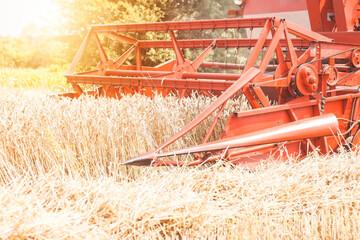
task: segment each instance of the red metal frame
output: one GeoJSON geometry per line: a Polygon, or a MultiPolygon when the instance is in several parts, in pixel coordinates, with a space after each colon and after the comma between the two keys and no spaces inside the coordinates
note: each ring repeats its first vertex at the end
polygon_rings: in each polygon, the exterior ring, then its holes
{"type": "MultiPolygon", "coordinates": [[[[360,85],[360,54],[359,43],[345,39],[345,44],[327,37],[336,33],[320,34],[279,18],[207,20],[176,22],[125,24],[93,26],[85,39],[67,73],[67,81],[73,85],[77,93],[64,95],[77,97],[84,93],[110,96],[120,98],[122,94],[133,94],[137,92],[150,97],[157,93],[164,95],[171,93],[182,97],[193,91],[208,95],[217,95],[217,99],[192,121],[156,149],[126,162],[131,165],[194,165],[225,158],[234,163],[247,163],[256,164],[263,158],[273,155],[284,160],[293,155],[303,156],[318,147],[322,153],[328,153],[345,144],[355,145],[359,144],[359,100],[360,94],[356,88],[360,85]],[[239,93],[243,93],[254,110],[232,114],[220,139],[214,142],[208,142],[225,105],[230,98],[239,93]],[[201,145],[164,153],[164,149],[193,129],[217,110],[219,110],[201,145]],[[233,31],[260,28],[262,33],[255,39],[251,38],[199,39],[190,37],[186,39],[177,39],[177,31],[233,31]],[[252,49],[245,64],[221,62],[205,62],[206,57],[216,48],[247,48],[252,49]],[[95,39],[101,59],[96,70],[88,72],[73,73],[91,39],[95,39]],[[141,49],[160,48],[173,50],[175,58],[155,66],[143,66],[141,49]],[[108,59],[99,34],[129,44],[131,46],[115,60],[108,59]],[[169,39],[139,40],[128,36],[135,32],[167,32],[169,39]],[[194,61],[186,59],[183,54],[183,48],[192,48],[203,49],[194,61]],[[186,154],[194,154],[194,161],[186,162],[168,160],[170,156],[186,154]],[[99,84],[98,90],[94,92],[83,91],[79,84],[99,84]],[[125,65],[126,60],[131,54],[135,54],[136,65],[125,65]],[[198,72],[199,68],[211,68],[213,72],[198,72]],[[271,107],[270,100],[276,101],[279,105],[271,107]],[[279,151],[279,146],[286,151],[285,155],[279,151]],[[227,71],[237,69],[237,73],[227,71]]],[[[336,20],[337,30],[348,30],[354,19],[345,14],[355,8],[350,0],[343,11],[336,10],[336,16],[341,16],[336,20]]],[[[309,14],[314,16],[316,8],[309,8],[309,14]]],[[[350,36],[357,36],[357,32],[345,32],[350,36]]],[[[340,3],[334,0],[334,6],[340,3]]],[[[328,26],[320,31],[327,30],[328,26]]]]}

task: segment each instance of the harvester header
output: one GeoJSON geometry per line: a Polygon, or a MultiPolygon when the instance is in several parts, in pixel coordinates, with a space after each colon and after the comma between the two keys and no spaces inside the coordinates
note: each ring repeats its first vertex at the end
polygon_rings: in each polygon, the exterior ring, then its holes
{"type": "Polygon", "coordinates": [[[289,1],[289,8],[275,5],[265,13],[280,15],[297,10],[290,2],[297,2],[301,7],[300,12],[305,11],[308,15],[310,30],[301,22],[292,22],[277,16],[256,17],[257,12],[252,7],[255,2],[261,7],[261,0],[238,1],[243,16],[251,14],[252,18],[245,18],[149,23],[98,25],[91,28],[65,76],[77,92],[65,94],[62,96],[78,97],[84,94],[121,98],[122,94],[141,94],[151,97],[155,94],[176,94],[181,98],[195,92],[209,96],[218,96],[207,108],[181,130],[162,144],[158,148],[124,163],[128,165],[193,165],[225,159],[235,164],[253,165],[270,156],[285,160],[292,156],[303,156],[316,149],[322,153],[326,154],[334,151],[343,145],[355,149],[360,139],[359,135],[360,36],[358,29],[358,1],[346,0],[289,1]],[[208,142],[228,99],[243,93],[253,110],[232,113],[219,140],[208,142]],[[192,147],[166,152],[164,149],[196,127],[216,111],[216,115],[202,143],[192,147]],[[74,72],[89,43],[93,39],[96,43],[100,57],[100,61],[94,70],[85,72],[74,72]],[[164,49],[172,52],[174,58],[152,66],[144,66],[144,54],[150,49],[164,49]],[[115,60],[109,57],[104,46],[104,39],[110,39],[129,45],[115,60]],[[171,157],[184,154],[193,154],[194,161],[180,161],[171,159],[171,157]],[[221,49],[226,57],[209,60],[215,51],[221,49]],[[98,88],[92,91],[84,91],[80,84],[94,84],[98,88]],[[187,59],[184,49],[193,50],[195,57],[187,59]],[[144,37],[151,32],[152,39],[136,38],[140,32],[144,37]],[[129,56],[134,56],[135,61],[129,61],[129,56]],[[213,37],[209,37],[209,33],[213,32],[213,37]]]}

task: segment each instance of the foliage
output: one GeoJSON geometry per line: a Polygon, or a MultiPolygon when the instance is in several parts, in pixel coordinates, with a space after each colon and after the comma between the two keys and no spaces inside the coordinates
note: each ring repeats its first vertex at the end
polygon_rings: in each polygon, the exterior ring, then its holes
{"type": "Polygon", "coordinates": [[[17,68],[0,68],[0,85],[4,87],[15,88],[38,89],[45,89],[53,91],[62,91],[67,90],[70,86],[66,82],[63,72],[66,69],[58,69],[59,65],[51,65],[47,68],[29,69],[17,68]]]}
{"type": "MultiPolygon", "coordinates": [[[[123,1],[109,0],[104,1],[100,0],[72,0],[74,1],[57,0],[57,2],[61,7],[64,19],[67,19],[64,24],[63,29],[63,40],[68,42],[66,51],[66,55],[70,57],[69,60],[74,56],[81,43],[81,42],[92,25],[100,24],[119,23],[155,22],[161,21],[164,17],[166,1],[164,0],[157,0],[143,1],[139,0],[133,1],[127,0],[123,1]]],[[[96,44],[93,42],[88,48],[86,54],[80,63],[84,66],[94,66],[99,60],[96,48],[96,44]]],[[[113,52],[123,52],[128,46],[123,44],[107,43],[105,46],[112,49],[113,52]]],[[[144,38],[144,36],[135,36],[139,38],[144,38]]],[[[109,42],[109,39],[102,40],[109,42]]],[[[132,57],[130,61],[134,58],[132,57]]]]}
{"type": "Polygon", "coordinates": [[[232,8],[236,7],[233,2],[233,0],[220,0],[216,1],[208,0],[171,0],[167,2],[167,10],[164,16],[164,21],[185,20],[211,19],[226,18],[228,10],[232,8]]]}
{"type": "MultiPolygon", "coordinates": [[[[76,0],[70,1],[60,0],[56,0],[61,7],[64,19],[68,20],[64,22],[63,29],[64,41],[68,42],[66,51],[66,55],[70,57],[69,62],[75,54],[91,25],[113,23],[127,23],[150,22],[184,20],[226,18],[227,10],[234,6],[232,0],[223,0],[214,2],[207,0],[147,0],[108,0],[104,1],[98,0],[76,0]]],[[[143,60],[143,64],[151,66],[170,59],[174,57],[172,51],[161,49],[142,50],[142,55],[146,56],[143,60]]],[[[80,64],[80,68],[84,68],[87,66],[95,66],[100,61],[97,51],[95,42],[91,42],[80,64]]],[[[124,52],[129,46],[125,44],[116,43],[104,36],[102,40],[109,55],[118,56],[118,53],[124,52]]],[[[138,39],[145,39],[149,40],[156,39],[169,39],[169,36],[163,33],[141,33],[133,35],[129,32],[129,36],[138,39]]],[[[184,54],[188,58],[194,58],[197,54],[192,51],[188,51],[184,54]]],[[[131,55],[128,62],[134,64],[135,56],[131,55]]],[[[179,33],[179,37],[186,37],[190,33],[179,33]]],[[[220,37],[220,34],[208,33],[212,37],[220,37]]],[[[215,58],[222,58],[220,54],[216,54],[215,58]]],[[[201,36],[197,33],[197,37],[201,36]]]]}
{"type": "Polygon", "coordinates": [[[62,44],[54,39],[40,38],[33,39],[8,37],[0,37],[0,67],[25,68],[23,67],[31,68],[46,67],[50,64],[63,64],[64,62],[61,55],[62,44]]]}
{"type": "Polygon", "coordinates": [[[63,50],[65,45],[59,38],[55,36],[46,29],[39,28],[31,23],[25,28],[22,31],[19,37],[14,37],[8,36],[4,37],[0,37],[0,67],[23,68],[32,68],[47,67],[55,64],[61,66],[68,63],[64,58],[63,50]]]}
{"type": "MultiPolygon", "coordinates": [[[[104,24],[150,22],[222,18],[226,17],[227,10],[235,6],[231,0],[222,0],[218,1],[202,0],[84,0],[54,0],[60,8],[62,15],[59,29],[50,31],[31,25],[25,28],[19,37],[0,37],[0,67],[29,68],[48,67],[52,65],[58,65],[61,69],[73,59],[91,25],[104,24]]],[[[142,51],[144,65],[155,65],[175,57],[173,52],[165,49],[150,49],[142,51]]],[[[96,66],[100,59],[95,42],[92,41],[79,65],[82,70],[86,70],[90,66],[96,66]]],[[[105,46],[107,53],[115,59],[130,46],[127,44],[119,43],[108,38],[100,36],[105,46]]],[[[189,33],[195,37],[229,37],[232,33],[221,34],[209,32],[199,33],[190,33],[184,31],[178,34],[179,37],[189,37],[189,33]]],[[[142,33],[129,35],[138,39],[169,39],[169,35],[162,33],[142,33]]],[[[190,59],[197,57],[197,52],[192,50],[184,50],[185,56],[190,59]]],[[[224,52],[211,55],[214,59],[223,59],[224,52]]],[[[135,57],[133,53],[126,62],[134,64],[135,57]]]]}

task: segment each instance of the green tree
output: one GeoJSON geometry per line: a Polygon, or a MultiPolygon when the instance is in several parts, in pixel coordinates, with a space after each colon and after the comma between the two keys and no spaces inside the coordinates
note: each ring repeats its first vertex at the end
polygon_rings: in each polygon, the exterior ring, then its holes
{"type": "MultiPolygon", "coordinates": [[[[131,23],[169,21],[204,19],[226,18],[227,10],[234,6],[232,0],[222,0],[218,1],[202,0],[70,0],[54,0],[61,6],[63,18],[62,35],[62,39],[66,44],[65,54],[69,62],[73,59],[82,41],[92,25],[101,24],[131,23]]],[[[154,65],[174,57],[171,51],[162,49],[150,49],[141,53],[147,57],[143,60],[145,65],[154,65]]],[[[86,69],[86,66],[94,66],[100,60],[96,48],[96,44],[91,42],[86,53],[79,65],[86,69]]],[[[105,37],[101,37],[107,52],[110,56],[125,51],[129,46],[126,44],[120,44],[105,37]]],[[[169,39],[168,35],[164,33],[140,33],[135,36],[138,39],[169,39]]],[[[210,38],[215,36],[211,31],[206,33],[189,33],[187,32],[179,33],[177,36],[186,38],[191,34],[196,37],[201,37],[210,38]]],[[[196,51],[189,50],[185,52],[187,58],[193,58],[197,55],[196,51]]],[[[130,56],[129,61],[134,64],[134,56],[130,56]]]]}
{"type": "MultiPolygon", "coordinates": [[[[63,36],[62,40],[67,43],[67,47],[65,51],[69,62],[74,57],[82,41],[92,25],[103,24],[150,22],[162,21],[164,14],[162,7],[166,1],[162,0],[157,0],[143,1],[137,0],[133,1],[125,0],[74,0],[70,1],[64,0],[55,0],[61,8],[64,21],[61,32],[63,36]]],[[[96,44],[91,43],[88,48],[86,55],[80,64],[84,66],[89,65],[94,65],[99,59],[96,48],[96,44]]],[[[105,46],[116,52],[123,52],[128,46],[125,44],[120,44],[112,42],[108,39],[101,39],[108,42],[105,46]]],[[[143,36],[137,36],[140,38],[143,36]]]]}

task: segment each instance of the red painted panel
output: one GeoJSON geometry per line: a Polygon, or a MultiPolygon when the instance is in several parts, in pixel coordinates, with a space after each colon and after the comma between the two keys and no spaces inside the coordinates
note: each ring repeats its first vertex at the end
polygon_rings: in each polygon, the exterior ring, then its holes
{"type": "Polygon", "coordinates": [[[244,15],[252,15],[256,14],[273,13],[285,12],[298,11],[307,10],[307,7],[306,0],[279,0],[275,1],[267,0],[246,0],[245,3],[244,11],[244,15]]]}

